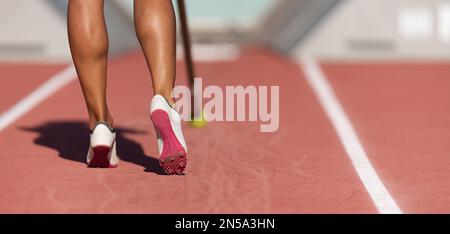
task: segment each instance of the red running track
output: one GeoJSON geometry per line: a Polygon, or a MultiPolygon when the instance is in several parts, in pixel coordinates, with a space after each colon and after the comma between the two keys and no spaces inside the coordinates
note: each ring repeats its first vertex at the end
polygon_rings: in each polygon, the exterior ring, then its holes
{"type": "Polygon", "coordinates": [[[370,158],[382,180],[405,213],[450,213],[450,68],[450,63],[435,63],[414,63],[404,64],[400,63],[386,64],[325,64],[324,69],[336,92],[344,106],[354,125],[370,158]]]}
{"type": "MultiPolygon", "coordinates": [[[[151,94],[151,84],[142,54],[135,53],[111,61],[109,69],[109,103],[119,131],[118,149],[122,162],[117,169],[87,169],[84,163],[88,142],[88,133],[84,103],[79,85],[75,82],[62,89],[0,133],[0,213],[377,213],[376,209],[353,167],[328,119],[297,64],[270,52],[258,49],[245,49],[237,61],[227,62],[199,63],[198,69],[199,76],[204,77],[204,85],[280,85],[280,129],[274,133],[260,133],[258,122],[214,122],[201,129],[184,128],[190,155],[186,176],[164,176],[158,165],[155,135],[147,113],[151,94]]],[[[324,64],[324,69],[351,119],[377,172],[401,208],[406,212],[449,212],[448,189],[443,186],[449,179],[447,154],[450,145],[445,143],[450,131],[445,131],[449,125],[448,96],[450,66],[440,65],[419,66],[416,72],[410,70],[410,65],[376,65],[324,64]]],[[[22,69],[4,69],[6,65],[1,65],[2,94],[1,111],[5,111],[29,91],[59,70],[63,66],[37,67],[40,72],[28,72],[22,69]],[[27,82],[21,81],[17,76],[27,77],[27,82]]],[[[178,84],[185,82],[183,65],[178,66],[178,84]]]]}
{"type": "Polygon", "coordinates": [[[1,82],[0,89],[1,96],[0,101],[0,114],[7,110],[13,105],[19,101],[25,96],[34,90],[51,76],[56,73],[62,70],[67,65],[54,65],[46,64],[48,65],[30,64],[0,64],[0,78],[1,82]]]}

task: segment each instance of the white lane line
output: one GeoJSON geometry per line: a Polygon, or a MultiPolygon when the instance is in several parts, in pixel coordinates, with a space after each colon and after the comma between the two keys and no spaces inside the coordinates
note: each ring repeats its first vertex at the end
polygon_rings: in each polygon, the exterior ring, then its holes
{"type": "Polygon", "coordinates": [[[25,97],[4,113],[0,115],[0,132],[6,128],[11,124],[31,110],[47,98],[62,88],[67,85],[72,81],[76,79],[76,72],[74,66],[69,66],[69,67],[60,72],[52,77],[31,93],[25,97]]]}
{"type": "Polygon", "coordinates": [[[311,58],[302,58],[300,61],[309,84],[312,88],[320,103],[324,109],[336,131],[342,144],[354,167],[359,177],[363,183],[371,198],[379,212],[383,214],[401,214],[402,212],[380,179],[370,161],[350,121],[334,93],[331,86],[328,82],[319,65],[311,58]]]}

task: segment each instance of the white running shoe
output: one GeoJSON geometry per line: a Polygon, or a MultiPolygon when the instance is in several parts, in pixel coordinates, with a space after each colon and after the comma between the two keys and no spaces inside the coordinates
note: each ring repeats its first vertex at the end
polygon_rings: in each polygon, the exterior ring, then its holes
{"type": "Polygon", "coordinates": [[[181,175],[186,167],[187,159],[187,147],[183,136],[181,124],[181,115],[169,105],[165,98],[160,95],[156,95],[152,100],[150,110],[151,119],[154,125],[157,137],[160,158],[159,160],[160,164],[166,173],[170,175],[176,174],[181,175]]]}
{"type": "Polygon", "coordinates": [[[101,168],[113,168],[117,167],[119,160],[116,150],[116,134],[115,130],[108,125],[109,124],[104,122],[100,122],[95,125],[94,129],[90,135],[90,145],[87,156],[87,163],[88,167],[101,168]]]}

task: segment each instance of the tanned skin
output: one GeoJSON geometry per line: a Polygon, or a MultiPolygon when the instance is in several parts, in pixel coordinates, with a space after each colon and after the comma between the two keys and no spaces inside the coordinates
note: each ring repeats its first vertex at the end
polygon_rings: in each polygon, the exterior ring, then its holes
{"type": "MultiPolygon", "coordinates": [[[[86,103],[89,117],[89,125],[91,130],[97,122],[107,122],[113,127],[113,117],[108,108],[106,95],[107,83],[108,36],[104,16],[104,0],[69,0],[67,18],[69,41],[72,56],[86,103]]],[[[175,15],[171,0],[134,0],[134,19],[137,36],[144,54],[152,78],[154,94],[162,95],[173,106],[174,101],[171,95],[174,86],[176,62],[176,28],[175,15]]]]}

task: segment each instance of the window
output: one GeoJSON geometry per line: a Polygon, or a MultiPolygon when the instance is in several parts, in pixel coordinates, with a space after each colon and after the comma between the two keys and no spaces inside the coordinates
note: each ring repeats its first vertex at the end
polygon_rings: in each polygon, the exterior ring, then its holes
{"type": "Polygon", "coordinates": [[[399,16],[399,29],[401,36],[407,39],[412,39],[416,40],[429,39],[433,37],[433,17],[432,10],[427,7],[405,7],[400,9],[399,16]]]}

